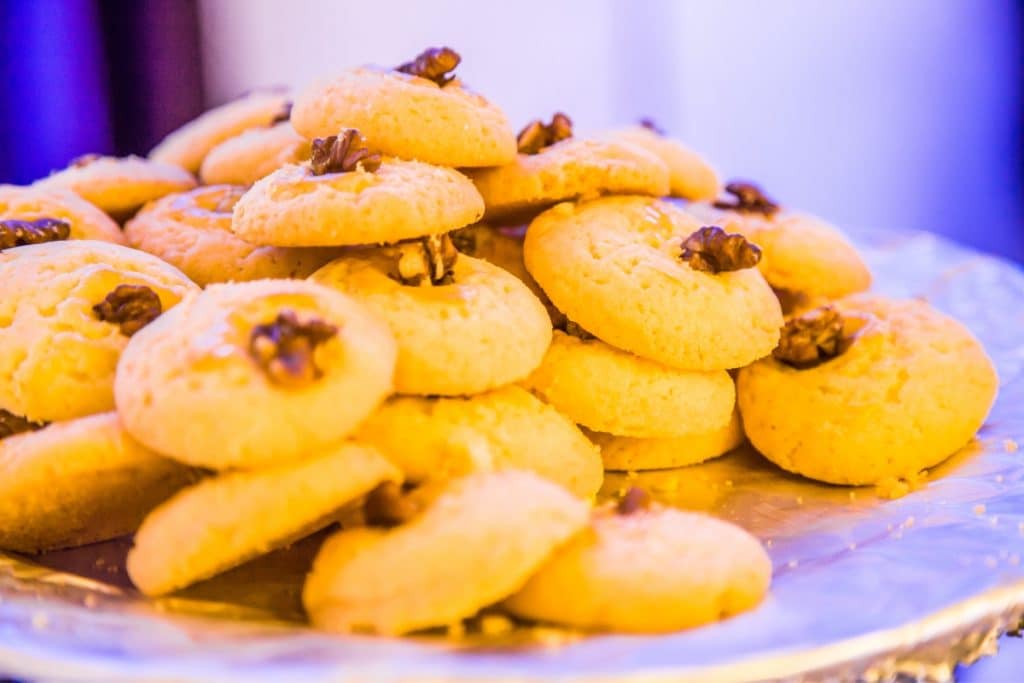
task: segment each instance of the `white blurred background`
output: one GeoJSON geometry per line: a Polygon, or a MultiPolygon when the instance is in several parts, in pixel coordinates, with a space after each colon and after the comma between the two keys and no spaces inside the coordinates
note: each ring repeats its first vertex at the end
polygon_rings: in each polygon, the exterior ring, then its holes
{"type": "Polygon", "coordinates": [[[246,89],[271,83],[300,86],[313,78],[366,62],[393,65],[408,60],[426,46],[450,45],[464,57],[458,71],[462,79],[506,109],[516,130],[530,119],[565,110],[584,132],[649,116],[712,160],[725,177],[753,178],[784,204],[818,213],[840,224],[933,230],[967,240],[987,250],[1024,259],[1021,204],[1019,9],[1012,0],[777,0],[769,3],[752,0],[518,0],[512,4],[478,0],[372,0],[199,0],[207,100],[217,104],[246,89]]]}

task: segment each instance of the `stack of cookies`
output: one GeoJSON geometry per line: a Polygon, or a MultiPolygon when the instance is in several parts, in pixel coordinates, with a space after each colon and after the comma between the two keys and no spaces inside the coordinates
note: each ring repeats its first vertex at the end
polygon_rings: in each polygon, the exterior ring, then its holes
{"type": "Polygon", "coordinates": [[[669,631],[709,622],[755,607],[768,591],[772,564],[756,539],[727,522],[662,506],[636,488],[595,506],[605,470],[675,469],[721,455],[747,438],[782,468],[835,484],[868,484],[917,475],[970,440],[992,404],[997,380],[983,349],[962,326],[919,302],[895,302],[864,294],[871,275],[842,233],[817,219],[784,210],[751,183],[721,184],[708,163],[650,123],[580,138],[565,113],[529,123],[516,135],[501,110],[465,86],[456,75],[460,56],[438,47],[394,68],[357,67],[298,93],[259,91],[215,109],[173,133],[145,159],[89,156],[29,187],[0,187],[0,548],[32,553],[136,533],[126,571],[147,596],[171,593],[326,527],[341,526],[321,547],[301,596],[313,624],[326,630],[394,635],[459,624],[486,609],[520,620],[612,631],[669,631]]]}

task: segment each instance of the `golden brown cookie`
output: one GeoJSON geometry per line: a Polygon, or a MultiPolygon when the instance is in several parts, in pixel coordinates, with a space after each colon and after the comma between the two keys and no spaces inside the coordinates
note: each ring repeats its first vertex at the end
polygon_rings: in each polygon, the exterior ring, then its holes
{"type": "Polygon", "coordinates": [[[159,456],[135,441],[123,430],[115,413],[110,412],[51,424],[36,431],[32,430],[0,438],[0,549],[31,553],[82,545],[117,537],[134,531],[149,511],[197,476],[193,470],[159,456]]]}
{"type": "Polygon", "coordinates": [[[132,338],[118,366],[115,387],[116,405],[128,432],[147,446],[187,463],[214,469],[266,467],[318,453],[341,441],[391,392],[396,348],[386,324],[350,297],[309,282],[289,280],[262,280],[253,282],[213,285],[187,300],[132,338]]]}
{"type": "Polygon", "coordinates": [[[310,155],[309,141],[296,133],[289,122],[285,121],[267,128],[254,128],[226,140],[212,149],[203,160],[199,174],[205,184],[228,184],[248,186],[285,165],[299,163],[308,159],[310,155]]]}
{"type": "Polygon", "coordinates": [[[192,174],[178,166],[141,158],[136,156],[118,157],[94,155],[86,155],[72,161],[68,167],[34,183],[34,187],[67,189],[73,192],[115,218],[121,219],[131,215],[148,202],[173,193],[188,191],[196,186],[196,181],[192,174]]]}
{"type": "Polygon", "coordinates": [[[481,96],[465,87],[459,79],[447,75],[458,63],[458,56],[447,71],[428,71],[440,62],[425,52],[421,57],[426,70],[410,67],[404,72],[393,69],[366,67],[349,69],[332,80],[316,83],[299,96],[292,111],[291,121],[297,131],[309,139],[331,135],[346,127],[357,128],[371,140],[375,148],[386,155],[450,167],[478,167],[509,163],[515,158],[516,148],[515,136],[504,113],[481,96]]]}
{"type": "Polygon", "coordinates": [[[149,158],[155,161],[176,165],[194,174],[198,172],[205,156],[220,143],[250,129],[272,126],[286,109],[289,98],[285,92],[255,91],[208,111],[169,134],[149,154],[149,158]]]}
{"type": "Polygon", "coordinates": [[[543,306],[522,282],[503,270],[484,261],[460,254],[436,285],[417,273],[413,279],[405,278],[400,271],[406,261],[423,252],[421,243],[375,249],[353,250],[317,271],[310,279],[357,298],[388,321],[400,347],[394,385],[399,393],[444,395],[474,394],[521,380],[539,364],[551,339],[551,325],[543,306]]]}
{"type": "Polygon", "coordinates": [[[400,481],[400,473],[373,449],[353,443],[341,443],[301,462],[281,464],[257,471],[218,474],[182,491],[148,515],[135,536],[134,545],[127,558],[127,570],[134,584],[146,595],[165,594],[220,573],[270,551],[289,544],[331,523],[344,505],[361,497],[382,481],[400,481]]]}
{"type": "Polygon", "coordinates": [[[720,183],[716,172],[701,156],[678,141],[667,136],[649,122],[645,122],[639,125],[627,127],[605,133],[602,138],[625,142],[642,148],[660,158],[668,168],[670,192],[672,196],[693,200],[705,200],[715,198],[720,191],[720,183]]]}
{"type": "Polygon", "coordinates": [[[69,190],[57,188],[27,187],[0,184],[0,249],[52,240],[75,239],[97,240],[119,244],[127,243],[118,225],[101,210],[69,190]],[[18,228],[18,221],[36,223],[38,228],[47,219],[64,223],[66,227],[56,232],[27,239],[11,239],[10,233],[18,228]]]}
{"type": "Polygon", "coordinates": [[[786,470],[828,483],[862,485],[894,478],[912,478],[948,457],[972,438],[985,419],[997,393],[998,377],[982,346],[965,327],[919,300],[900,301],[859,294],[789,320],[775,354],[739,371],[738,400],[747,436],[761,453],[786,470]]]}
{"type": "Polygon", "coordinates": [[[508,470],[473,474],[451,482],[417,518],[392,530],[367,527],[344,530],[329,539],[321,549],[304,588],[303,602],[315,626],[336,632],[363,632],[396,635],[430,627],[452,624],[515,592],[554,550],[587,524],[587,505],[554,484],[525,471],[508,470]]]}
{"type": "Polygon", "coordinates": [[[563,486],[577,496],[588,499],[596,493],[602,483],[603,471],[596,449],[569,419],[521,388],[510,386],[475,396],[460,398],[395,397],[386,402],[360,426],[355,438],[375,446],[388,458],[402,469],[408,479],[414,482],[447,477],[476,470],[517,468],[532,471],[563,486]]]}
{"type": "Polygon", "coordinates": [[[245,191],[244,187],[227,185],[207,185],[188,192],[165,197],[148,205],[125,225],[125,234],[131,246],[153,254],[179,268],[201,287],[215,282],[244,281],[266,278],[304,278],[339,254],[336,248],[289,248],[261,246],[244,241],[231,232],[232,208],[245,191]]]}
{"type": "Polygon", "coordinates": [[[79,240],[32,245],[0,251],[0,368],[0,408],[34,421],[65,420],[114,409],[113,385],[116,363],[130,336],[197,287],[180,271],[149,254],[105,242],[79,240]]]}
{"type": "Polygon", "coordinates": [[[529,225],[524,246],[525,265],[555,305],[573,321],[606,343],[669,366],[686,370],[709,370],[740,367],[769,353],[776,344],[783,317],[777,300],[756,267],[756,249],[741,239],[702,229],[697,221],[677,207],[660,200],[642,197],[610,197],[577,204],[563,203],[541,214],[529,225]]]}
{"type": "Polygon", "coordinates": [[[755,607],[768,592],[772,569],[768,556],[754,537],[732,524],[707,516],[655,505],[630,511],[622,502],[618,509],[605,508],[595,512],[590,526],[557,551],[504,606],[518,616],[587,629],[647,633],[668,632],[711,623],[755,607]]]}

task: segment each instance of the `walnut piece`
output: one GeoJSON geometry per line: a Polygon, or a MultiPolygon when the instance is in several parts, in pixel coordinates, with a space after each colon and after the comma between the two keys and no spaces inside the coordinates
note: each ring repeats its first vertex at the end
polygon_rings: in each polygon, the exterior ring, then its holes
{"type": "Polygon", "coordinates": [[[759,213],[770,217],[779,211],[779,205],[765,195],[759,186],[752,183],[740,181],[735,181],[727,184],[725,188],[727,192],[733,195],[735,200],[731,203],[725,200],[715,201],[713,205],[717,208],[731,210],[746,213],[759,213]]]}
{"type": "Polygon", "coordinates": [[[46,426],[46,422],[34,422],[3,409],[0,409],[0,440],[10,436],[25,432],[38,430],[46,426]]]}
{"type": "Polygon", "coordinates": [[[773,357],[781,362],[798,369],[806,369],[815,367],[840,355],[849,348],[865,321],[858,317],[844,317],[833,305],[826,305],[789,319],[782,330],[779,344],[772,352],[773,357]]]}
{"type": "Polygon", "coordinates": [[[571,119],[563,113],[559,112],[554,114],[549,124],[543,124],[541,120],[535,120],[531,122],[520,131],[517,137],[518,152],[522,154],[533,155],[538,153],[543,149],[565,139],[571,138],[573,134],[571,119]]]}
{"type": "Polygon", "coordinates": [[[660,136],[664,136],[666,134],[665,130],[658,125],[652,118],[646,117],[639,120],[638,122],[640,126],[660,136]]]}
{"type": "Polygon", "coordinates": [[[337,335],[338,328],[317,318],[300,321],[296,313],[288,308],[279,312],[273,322],[255,326],[250,334],[249,353],[273,382],[284,386],[297,387],[306,385],[322,376],[322,371],[315,365],[314,352],[317,346],[337,335]]]}
{"type": "Polygon", "coordinates": [[[293,105],[293,101],[285,101],[280,109],[271,120],[270,125],[271,126],[281,123],[290,121],[291,112],[293,105]]]}
{"type": "Polygon", "coordinates": [[[616,512],[621,515],[629,515],[643,509],[647,509],[650,505],[650,498],[647,492],[642,488],[633,486],[627,491],[618,502],[616,506],[616,512]]]}
{"type": "Polygon", "coordinates": [[[96,161],[102,158],[102,155],[94,153],[89,153],[77,157],[71,160],[68,164],[69,168],[79,168],[87,166],[96,161]]]}
{"type": "Polygon", "coordinates": [[[70,236],[70,224],[64,220],[46,217],[42,217],[34,220],[9,219],[0,221],[0,250],[21,246],[67,240],[70,236]]]}
{"type": "Polygon", "coordinates": [[[363,510],[364,518],[367,525],[382,527],[393,527],[409,521],[421,512],[421,505],[405,493],[400,485],[391,481],[386,481],[374,488],[366,497],[363,510]]]}
{"type": "Polygon", "coordinates": [[[454,268],[459,253],[448,233],[439,235],[432,235],[417,239],[399,243],[397,249],[396,271],[390,274],[392,278],[405,285],[418,286],[426,284],[439,285],[448,285],[454,281],[454,268]]]}
{"type": "Polygon", "coordinates": [[[761,258],[761,249],[741,235],[727,233],[719,226],[705,226],[693,233],[682,242],[681,259],[689,264],[693,270],[712,273],[725,272],[751,268],[757,265],[761,258]]]}
{"type": "Polygon", "coordinates": [[[101,321],[119,324],[120,332],[126,336],[131,336],[161,315],[162,311],[162,304],[158,295],[147,286],[122,284],[116,287],[99,303],[93,306],[93,311],[101,321]]]}
{"type": "Polygon", "coordinates": [[[358,131],[354,129],[346,129],[337,135],[313,139],[311,146],[310,167],[314,175],[323,175],[329,173],[345,173],[354,171],[360,168],[364,171],[373,173],[379,169],[381,162],[380,154],[370,152],[358,131]]]}
{"type": "Polygon", "coordinates": [[[442,87],[455,78],[451,73],[458,66],[461,61],[460,55],[449,47],[427,48],[413,60],[400,65],[394,70],[429,80],[442,87]]]}
{"type": "Polygon", "coordinates": [[[470,227],[457,230],[449,233],[449,237],[455,249],[461,254],[472,256],[477,253],[478,243],[477,229],[470,227]]]}

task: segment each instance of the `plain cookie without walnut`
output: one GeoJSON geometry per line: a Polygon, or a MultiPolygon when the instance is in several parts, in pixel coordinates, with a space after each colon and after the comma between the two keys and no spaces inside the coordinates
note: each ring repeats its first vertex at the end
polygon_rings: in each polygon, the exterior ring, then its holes
{"type": "Polygon", "coordinates": [[[660,200],[642,197],[608,197],[575,205],[563,203],[541,214],[529,225],[524,246],[526,267],[554,303],[571,320],[610,345],[676,368],[687,370],[710,370],[741,367],[769,353],[775,345],[783,322],[778,300],[755,267],[714,274],[696,270],[682,259],[682,241],[702,226],[679,208],[660,200]]]}
{"type": "Polygon", "coordinates": [[[672,196],[693,200],[713,199],[719,193],[720,183],[717,173],[701,156],[678,141],[642,125],[638,125],[607,132],[601,138],[621,141],[640,147],[660,158],[668,168],[670,192],[672,196]]]}
{"type": "Polygon", "coordinates": [[[551,482],[527,472],[509,470],[476,474],[452,481],[424,512],[410,522],[391,530],[364,527],[340,531],[323,545],[303,590],[303,602],[315,626],[335,632],[367,632],[392,635],[455,623],[515,592],[554,550],[587,524],[587,505],[551,482]]]}
{"type": "Polygon", "coordinates": [[[78,546],[114,538],[134,531],[148,512],[198,475],[191,469],[157,455],[129,437],[113,411],[52,424],[41,429],[0,439],[0,549],[29,553],[78,546]]]}
{"type": "Polygon", "coordinates": [[[309,139],[337,134],[342,128],[356,128],[366,135],[376,149],[386,155],[450,167],[492,166],[511,162],[516,156],[515,136],[504,113],[481,96],[467,89],[456,79],[442,86],[428,79],[380,68],[361,67],[347,70],[335,79],[314,84],[296,99],[291,118],[295,130],[309,139]]]}
{"type": "Polygon", "coordinates": [[[212,477],[182,491],[152,512],[137,531],[126,565],[133,583],[146,595],[161,595],[213,576],[274,549],[287,545],[331,523],[344,505],[364,495],[382,481],[400,481],[400,473],[373,449],[356,444],[345,443],[298,463],[281,465],[250,472],[231,472],[212,477]]]}
{"type": "Polygon", "coordinates": [[[267,128],[256,128],[248,130],[219,144],[210,151],[203,160],[199,175],[205,184],[227,184],[248,186],[285,165],[299,163],[308,159],[310,155],[310,142],[297,133],[289,122],[282,122],[267,128]]]}
{"type": "Polygon", "coordinates": [[[471,397],[447,398],[394,397],[386,402],[361,425],[355,437],[378,448],[414,482],[446,477],[479,469],[528,469],[563,486],[578,497],[589,499],[599,490],[603,477],[601,462],[594,447],[569,419],[525,390],[514,385],[471,397]]]}
{"type": "Polygon", "coordinates": [[[738,527],[712,517],[658,506],[622,514],[607,508],[595,512],[590,527],[558,550],[504,606],[518,616],[584,629],[647,633],[674,631],[711,623],[755,607],[767,594],[772,572],[771,562],[757,539],[738,527]]]}
{"type": "Polygon", "coordinates": [[[318,453],[341,441],[391,392],[396,348],[387,324],[347,296],[309,282],[289,280],[263,280],[244,283],[210,285],[134,336],[118,364],[115,386],[116,405],[128,432],[149,447],[186,463],[216,469],[266,467],[318,453]],[[282,340],[275,348],[274,337],[282,340]]]}
{"type": "Polygon", "coordinates": [[[120,354],[129,341],[130,331],[115,320],[105,320],[96,309],[121,285],[145,288],[161,303],[158,313],[173,308],[181,298],[198,288],[183,273],[152,255],[105,242],[78,240],[20,247],[0,252],[0,349],[0,408],[35,421],[63,420],[113,410],[113,378],[120,354]]]}
{"type": "Polygon", "coordinates": [[[747,436],[756,449],[782,468],[806,477],[834,484],[866,485],[893,478],[911,478],[944,460],[971,440],[985,419],[997,393],[998,377],[982,346],[963,325],[919,300],[900,301],[860,294],[834,302],[834,311],[860,326],[844,352],[815,366],[799,369],[771,356],[741,370],[737,379],[738,400],[747,436]]]}
{"type": "Polygon", "coordinates": [[[125,225],[125,234],[131,246],[155,255],[180,269],[201,287],[216,282],[245,281],[267,278],[304,278],[339,254],[336,248],[290,248],[262,246],[246,242],[231,232],[233,206],[245,192],[245,187],[225,185],[206,185],[186,193],[169,196],[148,205],[125,225]]]}

